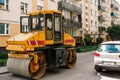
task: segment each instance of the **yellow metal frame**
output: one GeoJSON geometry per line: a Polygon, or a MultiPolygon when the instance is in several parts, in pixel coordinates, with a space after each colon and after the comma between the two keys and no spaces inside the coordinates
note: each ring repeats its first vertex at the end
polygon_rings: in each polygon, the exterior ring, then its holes
{"type": "MultiPolygon", "coordinates": [[[[6,49],[8,50],[17,51],[24,51],[22,52],[29,51],[34,51],[34,49],[38,47],[45,48],[47,44],[48,45],[53,45],[57,42],[54,41],[54,33],[53,35],[53,39],[51,40],[45,40],[46,33],[45,32],[47,31],[43,30],[45,31],[37,31],[31,32],[33,33],[31,36],[31,33],[21,33],[20,34],[15,36],[15,37],[8,40],[7,41],[7,45],[6,49]],[[21,38],[25,38],[22,36],[26,36],[26,34],[28,38],[26,39],[24,39],[21,41],[20,42],[21,38]],[[17,40],[17,42],[15,38],[19,39],[17,40]]],[[[75,41],[75,40],[70,34],[66,33],[63,34],[65,35],[61,34],[61,36],[63,36],[61,41],[58,43],[62,43],[66,46],[72,46],[74,47],[76,42],[75,41]]],[[[54,10],[38,10],[40,11],[35,11],[28,14],[29,16],[36,15],[40,14],[40,13],[44,14],[48,13],[52,14],[57,13],[61,15],[61,33],[63,33],[62,30],[62,13],[58,11],[54,10]]],[[[54,32],[54,26],[53,28],[53,34],[54,32]]],[[[53,22],[52,23],[53,25],[53,22]]]]}

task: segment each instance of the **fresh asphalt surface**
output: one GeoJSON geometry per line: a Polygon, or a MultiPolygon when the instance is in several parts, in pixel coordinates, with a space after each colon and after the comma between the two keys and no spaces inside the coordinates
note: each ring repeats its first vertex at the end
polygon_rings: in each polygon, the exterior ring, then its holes
{"type": "MultiPolygon", "coordinates": [[[[49,70],[48,69],[44,77],[38,80],[120,80],[120,72],[109,72],[111,71],[98,73],[94,70],[93,59],[94,61],[93,56],[93,52],[95,51],[90,51],[92,52],[78,53],[77,54],[77,62],[75,66],[71,69],[62,68],[58,68],[49,70]]],[[[0,80],[33,80],[28,78],[27,78],[11,74],[12,73],[7,73],[3,74],[0,74],[0,80]]]]}

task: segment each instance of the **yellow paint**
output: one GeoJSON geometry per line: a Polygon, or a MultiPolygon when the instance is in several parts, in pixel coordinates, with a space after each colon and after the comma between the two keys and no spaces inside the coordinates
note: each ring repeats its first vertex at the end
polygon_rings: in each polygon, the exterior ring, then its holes
{"type": "Polygon", "coordinates": [[[19,54],[11,53],[7,55],[9,56],[7,57],[12,58],[22,58],[29,59],[29,55],[27,54],[19,54]]]}
{"type": "Polygon", "coordinates": [[[73,42],[69,43],[64,42],[64,45],[71,46],[76,46],[76,44],[75,40],[70,34],[66,33],[64,33],[64,41],[67,40],[73,40],[73,42]]]}
{"type": "MultiPolygon", "coordinates": [[[[7,45],[6,49],[8,50],[19,51],[25,51],[23,52],[28,51],[34,51],[35,48],[45,48],[47,44],[48,45],[55,45],[53,44],[57,42],[54,41],[54,34],[53,35],[53,39],[51,40],[45,40],[46,35],[46,31],[45,30],[43,31],[36,31],[28,33],[21,33],[12,38],[8,40],[7,41],[7,45]]],[[[71,46],[75,46],[75,39],[69,34],[64,34],[64,38],[63,38],[64,40],[59,41],[62,42],[65,40],[68,40],[67,44],[66,42],[63,44],[71,46]]],[[[37,11],[29,13],[29,15],[37,15],[41,13],[44,14],[48,13],[52,14],[57,13],[61,15],[62,15],[62,13],[58,11],[52,10],[40,10],[38,11],[37,11]]],[[[54,29],[53,32],[54,33],[54,29]]]]}

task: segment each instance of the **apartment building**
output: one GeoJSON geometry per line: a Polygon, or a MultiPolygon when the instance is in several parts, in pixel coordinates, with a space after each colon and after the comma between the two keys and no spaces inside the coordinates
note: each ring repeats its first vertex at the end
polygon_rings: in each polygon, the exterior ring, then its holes
{"type": "Polygon", "coordinates": [[[71,34],[72,35],[76,38],[76,41],[77,43],[80,42],[80,29],[82,26],[81,19],[81,15],[82,9],[81,11],[80,1],[78,0],[59,0],[58,5],[58,10],[60,10],[62,12],[63,16],[63,22],[64,32],[67,33],[71,34]]]}
{"type": "Polygon", "coordinates": [[[111,3],[110,7],[111,5],[111,25],[116,24],[120,24],[120,4],[118,3],[114,0],[112,0],[111,3]]]}
{"type": "Polygon", "coordinates": [[[91,37],[93,38],[93,42],[96,42],[96,38],[100,37],[99,36],[98,29],[98,0],[90,0],[90,30],[89,28],[90,32],[89,32],[91,37]]]}
{"type": "Polygon", "coordinates": [[[98,31],[98,0],[83,0],[81,1],[82,11],[82,28],[80,30],[80,35],[82,35],[82,39],[83,39],[88,35],[92,37],[93,38],[93,42],[96,42],[96,38],[97,38],[99,34],[98,31]]]}
{"type": "Polygon", "coordinates": [[[19,33],[20,33],[20,28],[19,24],[20,20],[20,16],[22,16],[26,15],[29,11],[32,11],[32,0],[26,1],[28,0],[0,0],[0,47],[5,47],[6,45],[6,40],[11,37],[19,33]]]}
{"type": "Polygon", "coordinates": [[[80,35],[82,36],[82,40],[83,39],[88,35],[92,37],[93,38],[93,42],[96,42],[96,38],[99,36],[98,29],[98,0],[83,0],[81,1],[82,11],[82,28],[80,30],[80,35]]]}
{"type": "Polygon", "coordinates": [[[98,0],[98,9],[99,13],[98,18],[99,23],[98,26],[98,31],[101,36],[101,38],[102,36],[105,42],[107,40],[107,36],[108,36],[105,31],[106,31],[107,27],[111,26],[111,17],[110,12],[111,14],[111,9],[110,4],[111,6],[111,0],[107,1],[109,0],[98,0]]]}
{"type": "Polygon", "coordinates": [[[58,10],[58,1],[60,0],[34,0],[37,1],[37,9],[40,10],[45,9],[54,10],[58,10]]]}
{"type": "Polygon", "coordinates": [[[105,32],[107,28],[114,24],[120,24],[119,21],[120,23],[120,19],[119,15],[120,17],[120,12],[119,7],[120,9],[120,4],[119,4],[114,0],[98,0],[98,8],[99,14],[98,19],[99,23],[98,26],[98,30],[99,34],[103,37],[104,41],[109,40],[109,37],[107,33],[105,32]]]}

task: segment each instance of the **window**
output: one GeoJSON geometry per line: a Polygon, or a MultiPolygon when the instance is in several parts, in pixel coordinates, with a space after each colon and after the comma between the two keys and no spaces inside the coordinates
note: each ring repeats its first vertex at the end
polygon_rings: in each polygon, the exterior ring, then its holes
{"type": "Polygon", "coordinates": [[[76,30],[73,30],[73,36],[76,37],[77,36],[76,33],[77,33],[76,30]]]}
{"type": "Polygon", "coordinates": [[[86,28],[88,28],[88,24],[86,24],[86,28]]]}
{"type": "Polygon", "coordinates": [[[60,15],[59,14],[55,14],[54,16],[55,20],[55,31],[60,31],[60,25],[61,27],[60,20],[60,15]]]}
{"type": "Polygon", "coordinates": [[[0,35],[9,35],[10,33],[9,25],[8,24],[0,23],[0,35]]]}
{"type": "Polygon", "coordinates": [[[27,12],[28,4],[21,2],[21,13],[23,14],[27,14],[27,12]]]}
{"type": "Polygon", "coordinates": [[[86,12],[86,15],[88,15],[88,12],[86,12]]]}
{"type": "Polygon", "coordinates": [[[54,17],[54,40],[57,41],[61,41],[61,15],[60,14],[56,14],[55,12],[54,17]]]}
{"type": "Polygon", "coordinates": [[[54,0],[50,0],[54,2],[56,1],[54,0]]]}
{"type": "Polygon", "coordinates": [[[3,9],[8,10],[9,8],[8,9],[9,1],[7,0],[0,0],[0,9],[3,9]]]}
{"type": "Polygon", "coordinates": [[[90,0],[91,4],[93,3],[93,0],[90,0]]]}
{"type": "Polygon", "coordinates": [[[96,6],[96,0],[94,2],[96,6]]]}
{"type": "Polygon", "coordinates": [[[95,11],[95,16],[97,16],[97,11],[95,11]]]}
{"type": "Polygon", "coordinates": [[[86,3],[88,3],[88,0],[86,0],[86,3]]]}
{"type": "Polygon", "coordinates": [[[52,30],[52,15],[50,14],[46,14],[46,29],[48,30],[52,30]]]}
{"type": "Polygon", "coordinates": [[[80,31],[80,37],[82,37],[82,31],[80,31]]]}
{"type": "Polygon", "coordinates": [[[44,30],[44,16],[45,15],[41,14],[38,16],[33,16],[32,21],[32,30],[35,31],[44,30]]]}
{"type": "Polygon", "coordinates": [[[91,8],[91,15],[93,15],[93,12],[91,8]]]}
{"type": "Polygon", "coordinates": [[[91,27],[93,27],[93,21],[91,19],[91,27]]]}
{"type": "Polygon", "coordinates": [[[86,10],[88,10],[88,7],[86,7],[86,10]]]}
{"type": "Polygon", "coordinates": [[[88,19],[86,19],[86,22],[88,22],[88,19]]]}
{"type": "Polygon", "coordinates": [[[22,31],[24,32],[28,32],[28,25],[22,25],[22,31]]]}
{"type": "Polygon", "coordinates": [[[97,0],[95,0],[95,4],[97,7],[97,2],[98,4],[97,0]]]}
{"type": "Polygon", "coordinates": [[[28,25],[29,21],[28,20],[28,16],[24,16],[20,17],[20,29],[21,33],[28,32],[29,32],[28,25]]]}
{"type": "Polygon", "coordinates": [[[38,10],[42,10],[43,8],[43,6],[38,5],[37,8],[38,10]]]}
{"type": "Polygon", "coordinates": [[[97,25],[97,21],[95,21],[95,27],[99,26],[97,25]]]}
{"type": "Polygon", "coordinates": [[[65,1],[66,3],[66,0],[62,0],[60,1],[65,1]]]}

